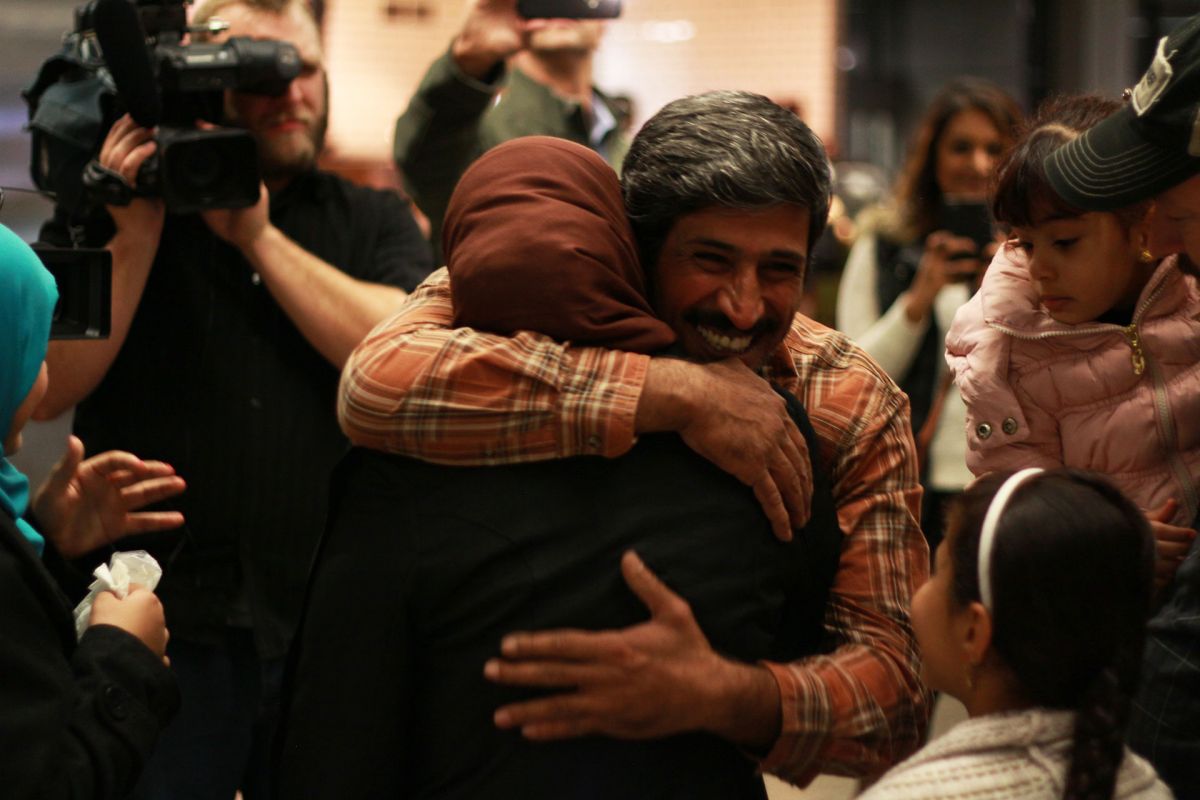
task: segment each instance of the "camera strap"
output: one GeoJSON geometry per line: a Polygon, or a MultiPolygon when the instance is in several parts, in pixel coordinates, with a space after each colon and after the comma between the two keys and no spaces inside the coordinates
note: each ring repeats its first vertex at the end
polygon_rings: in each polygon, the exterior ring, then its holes
{"type": "Polygon", "coordinates": [[[119,206],[126,206],[130,204],[135,194],[132,186],[119,174],[101,165],[95,158],[88,162],[83,171],[81,179],[84,186],[95,198],[106,205],[119,206]]]}

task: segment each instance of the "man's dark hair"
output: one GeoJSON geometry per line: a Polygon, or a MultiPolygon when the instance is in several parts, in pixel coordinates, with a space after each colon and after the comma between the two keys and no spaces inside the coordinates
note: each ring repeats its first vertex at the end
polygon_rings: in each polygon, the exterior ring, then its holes
{"type": "Polygon", "coordinates": [[[740,91],[718,91],[683,98],[669,103],[649,120],[635,137],[621,168],[625,202],[647,272],[652,273],[667,234],[680,216],[715,207],[755,210],[786,204],[807,208],[810,213],[808,242],[809,252],[826,226],[831,190],[831,173],[827,155],[819,138],[796,115],[761,95],[740,91]]]}

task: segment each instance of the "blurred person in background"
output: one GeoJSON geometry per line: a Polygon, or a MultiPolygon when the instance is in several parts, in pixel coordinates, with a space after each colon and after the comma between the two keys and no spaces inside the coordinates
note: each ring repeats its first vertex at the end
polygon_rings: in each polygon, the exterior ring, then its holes
{"type": "Polygon", "coordinates": [[[951,381],[943,356],[944,336],[958,307],[968,300],[989,254],[979,252],[979,244],[961,231],[947,230],[949,205],[982,207],[997,158],[1011,142],[1022,113],[1014,100],[998,86],[978,78],[963,78],[950,82],[935,95],[915,135],[891,205],[865,214],[862,233],[848,255],[837,298],[837,326],[873,356],[911,398],[913,429],[922,465],[922,528],[933,551],[941,537],[944,503],[972,479],[965,463],[965,410],[951,381]]]}
{"type": "MultiPolygon", "coordinates": [[[[1161,41],[1150,67],[1130,94],[1129,104],[1049,155],[1045,163],[1047,182],[1068,202],[1082,209],[1109,211],[1151,200],[1147,246],[1153,258],[1181,252],[1178,264],[1193,275],[1200,260],[1200,15],[1192,17],[1161,41]]],[[[1150,624],[1140,688],[1134,699],[1129,739],[1132,748],[1152,761],[1180,798],[1200,797],[1200,547],[1193,541],[1150,624]]],[[[1200,370],[1194,351],[1188,363],[1191,371],[1200,370]]],[[[1183,426],[1195,425],[1194,415],[1180,420],[1183,426]]],[[[1196,495],[1196,479],[1193,474],[1191,492],[1196,495]]],[[[1200,528],[1200,519],[1194,519],[1191,528],[1200,528]]]]}
{"type": "Polygon", "coordinates": [[[470,0],[466,20],[447,52],[432,64],[395,127],[394,157],[409,194],[430,221],[435,252],[439,254],[442,220],[454,186],[469,164],[485,151],[508,139],[531,135],[544,135],[571,140],[595,150],[618,171],[629,143],[621,129],[622,109],[592,85],[593,56],[601,40],[605,24],[596,20],[528,20],[518,15],[517,0],[470,0]]]}

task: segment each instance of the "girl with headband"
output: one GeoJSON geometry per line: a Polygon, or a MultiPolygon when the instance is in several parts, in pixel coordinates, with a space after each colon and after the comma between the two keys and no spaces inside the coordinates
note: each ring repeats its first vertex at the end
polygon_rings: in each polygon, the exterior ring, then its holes
{"type": "Polygon", "coordinates": [[[923,660],[923,676],[928,685],[962,701],[971,717],[891,770],[861,800],[930,800],[1022,798],[1026,800],[1160,800],[1173,796],[1148,763],[1124,747],[1124,732],[1151,603],[1154,543],[1147,521],[1135,506],[1102,477],[1080,471],[1031,468],[1011,475],[992,474],[971,485],[951,508],[946,538],[937,550],[933,577],[914,596],[912,617],[923,660]]]}
{"type": "Polygon", "coordinates": [[[22,429],[45,392],[48,377],[44,361],[57,292],[54,281],[32,250],[7,228],[0,226],[0,585],[0,793],[6,798],[56,797],[115,798],[127,796],[159,732],[178,706],[178,690],[163,655],[167,637],[161,604],[149,590],[135,589],[124,598],[103,592],[95,600],[88,628],[77,643],[72,609],[40,559],[48,544],[62,556],[82,555],[125,534],[180,526],[179,512],[135,512],[137,508],[181,492],[185,486],[168,465],[113,451],[83,461],[83,445],[73,436],[67,454],[29,504],[28,480],[7,460],[20,446],[22,429]]]}

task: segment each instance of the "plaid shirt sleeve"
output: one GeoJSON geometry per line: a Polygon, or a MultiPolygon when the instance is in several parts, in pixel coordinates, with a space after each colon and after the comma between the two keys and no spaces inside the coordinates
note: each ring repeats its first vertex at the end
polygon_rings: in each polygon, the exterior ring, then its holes
{"type": "Polygon", "coordinates": [[[412,455],[438,464],[491,465],[584,455],[618,456],[633,447],[636,409],[650,357],[645,355],[560,344],[545,336],[524,332],[510,338],[467,329],[451,329],[453,315],[448,274],[443,267],[428,277],[398,313],[375,328],[353,352],[342,374],[338,403],[339,422],[352,443],[384,451],[412,455]]]}
{"type": "Polygon", "coordinates": [[[836,647],[831,653],[786,664],[766,664],[779,685],[781,696],[781,736],[760,766],[802,786],[821,772],[859,776],[878,774],[921,746],[930,711],[930,696],[919,679],[919,657],[909,618],[912,595],[928,577],[929,551],[918,523],[920,492],[907,398],[865,353],[840,334],[798,317],[788,342],[797,375],[793,381],[779,379],[803,400],[822,445],[824,462],[831,468],[839,520],[846,539],[825,619],[826,632],[836,647]]]}

